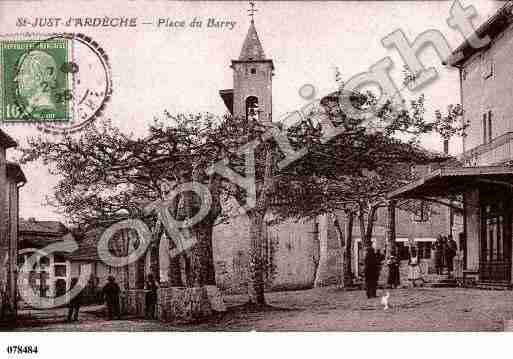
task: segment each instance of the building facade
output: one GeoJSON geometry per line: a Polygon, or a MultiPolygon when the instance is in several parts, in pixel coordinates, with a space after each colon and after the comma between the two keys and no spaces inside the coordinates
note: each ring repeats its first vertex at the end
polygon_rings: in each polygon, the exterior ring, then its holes
{"type": "Polygon", "coordinates": [[[485,285],[502,286],[511,286],[513,267],[512,263],[513,183],[513,105],[511,100],[513,95],[513,64],[511,60],[513,53],[513,4],[507,2],[495,14],[476,30],[476,34],[482,39],[488,39],[486,46],[476,48],[466,41],[456,49],[447,62],[459,70],[461,101],[464,111],[462,122],[468,126],[463,141],[463,151],[461,159],[465,166],[458,168],[443,168],[428,174],[420,180],[391,193],[389,198],[413,198],[421,196],[441,197],[458,196],[462,199],[464,212],[464,234],[461,241],[464,267],[463,274],[485,285]]]}
{"type": "Polygon", "coordinates": [[[0,129],[0,241],[0,322],[14,320],[17,313],[17,264],[18,242],[19,188],[27,181],[20,167],[16,164],[7,161],[6,156],[7,149],[11,148],[16,146],[16,142],[4,132],[0,129]]]}
{"type": "MultiPolygon", "coordinates": [[[[69,253],[63,252],[49,252],[44,249],[48,246],[65,240],[73,239],[71,232],[65,225],[57,221],[41,221],[34,218],[30,218],[26,220],[20,219],[18,232],[19,240],[17,261],[19,270],[26,263],[29,258],[35,255],[35,260],[34,265],[27,279],[19,289],[19,294],[23,297],[23,291],[31,290],[36,292],[40,298],[50,298],[63,295],[69,290],[71,281],[71,263],[69,259],[69,253]]],[[[29,305],[20,300],[19,306],[29,305]]],[[[32,306],[37,306],[39,303],[31,303],[32,306]]]]}

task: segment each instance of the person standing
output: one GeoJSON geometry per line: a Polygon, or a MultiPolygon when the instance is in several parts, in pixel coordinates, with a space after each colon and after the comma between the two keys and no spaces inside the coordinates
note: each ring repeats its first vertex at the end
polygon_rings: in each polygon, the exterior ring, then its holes
{"type": "MultiPolygon", "coordinates": [[[[76,296],[72,298],[68,304],[68,312],[67,321],[69,322],[74,321],[78,321],[78,317],[83,295],[81,290],[76,296]]],[[[78,278],[75,277],[71,279],[71,284],[70,288],[72,289],[76,286],[78,282],[78,278]]]]}
{"type": "Polygon", "coordinates": [[[375,298],[376,296],[377,283],[379,274],[379,266],[377,258],[373,247],[369,247],[366,249],[366,253],[364,261],[364,270],[366,290],[367,298],[375,298]]]}
{"type": "Polygon", "coordinates": [[[443,258],[442,259],[443,253],[442,255],[443,247],[443,239],[441,235],[438,235],[436,240],[434,244],[435,249],[434,252],[434,264],[436,272],[438,275],[442,274],[443,258]]]}
{"type": "Polygon", "coordinates": [[[155,319],[155,313],[157,298],[157,293],[158,285],[154,278],[152,274],[149,274],[146,284],[146,289],[147,291],[145,297],[145,317],[148,319],[155,319]]]}
{"type": "Polygon", "coordinates": [[[416,284],[417,280],[422,280],[421,276],[420,267],[420,259],[416,247],[411,247],[410,251],[410,255],[408,264],[409,268],[408,280],[412,283],[413,287],[416,287],[416,284]]]}
{"type": "Polygon", "coordinates": [[[400,264],[399,259],[395,256],[395,252],[393,252],[387,261],[388,271],[388,279],[387,283],[389,287],[394,289],[398,287],[400,285],[400,281],[399,264],[400,264]]]}
{"type": "Polygon", "coordinates": [[[117,319],[120,319],[120,315],[119,300],[120,289],[113,276],[108,276],[108,283],[104,286],[102,291],[104,296],[107,307],[108,315],[109,319],[113,319],[115,315],[117,319]]]}
{"type": "Polygon", "coordinates": [[[447,248],[446,252],[448,273],[450,276],[454,270],[454,259],[457,253],[457,244],[455,240],[453,239],[452,234],[448,236],[447,244],[447,248]]]}

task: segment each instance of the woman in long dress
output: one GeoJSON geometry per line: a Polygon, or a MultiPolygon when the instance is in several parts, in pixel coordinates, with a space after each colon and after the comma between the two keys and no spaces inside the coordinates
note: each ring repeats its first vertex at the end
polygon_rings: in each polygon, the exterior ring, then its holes
{"type": "Polygon", "coordinates": [[[416,247],[411,247],[409,260],[408,264],[409,268],[408,279],[412,283],[413,287],[416,287],[416,284],[417,280],[422,280],[420,268],[420,259],[416,247]]]}

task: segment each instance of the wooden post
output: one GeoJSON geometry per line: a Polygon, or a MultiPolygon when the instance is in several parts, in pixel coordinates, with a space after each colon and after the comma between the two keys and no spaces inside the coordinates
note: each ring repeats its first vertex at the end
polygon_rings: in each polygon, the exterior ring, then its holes
{"type": "Polygon", "coordinates": [[[386,260],[395,252],[396,242],[396,217],[395,213],[396,205],[396,200],[389,200],[387,204],[387,212],[386,235],[386,245],[387,243],[386,252],[386,260]]]}
{"type": "MultiPolygon", "coordinates": [[[[395,212],[396,206],[396,200],[389,200],[387,204],[387,211],[386,234],[386,252],[385,257],[387,262],[394,253],[397,257],[396,248],[396,216],[395,212]]],[[[389,283],[389,278],[390,274],[387,266],[386,270],[387,276],[387,283],[389,283]]]]}

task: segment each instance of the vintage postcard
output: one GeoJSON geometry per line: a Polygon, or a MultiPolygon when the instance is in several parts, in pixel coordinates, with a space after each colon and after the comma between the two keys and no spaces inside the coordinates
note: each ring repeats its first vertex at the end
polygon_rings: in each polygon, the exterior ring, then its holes
{"type": "MultiPolygon", "coordinates": [[[[0,1],[0,327],[3,332],[293,331],[298,332],[472,332],[513,330],[513,12],[513,2],[471,0],[423,1],[216,1],[98,0],[70,1],[0,1]]],[[[29,342],[12,343],[0,350],[10,356],[36,353],[41,349],[29,342]]]]}

